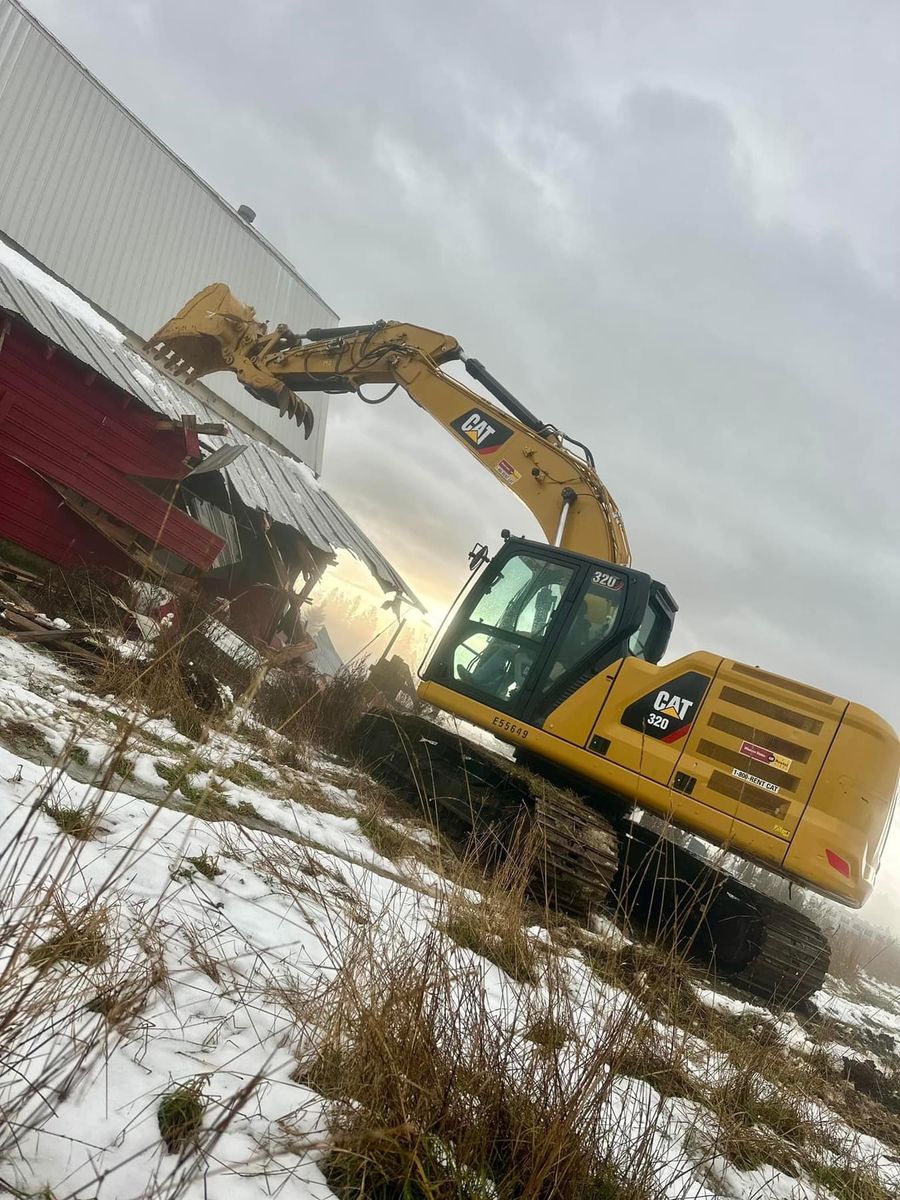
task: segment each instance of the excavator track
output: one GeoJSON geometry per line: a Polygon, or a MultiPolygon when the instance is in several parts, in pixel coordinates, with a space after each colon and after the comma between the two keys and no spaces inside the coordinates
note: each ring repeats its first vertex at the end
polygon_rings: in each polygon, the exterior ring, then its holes
{"type": "Polygon", "coordinates": [[[632,825],[625,840],[621,871],[614,888],[627,914],[655,935],[664,933],[676,940],[690,957],[712,970],[717,978],[777,1006],[801,1007],[823,984],[831,956],[827,939],[812,920],[788,904],[762,894],[645,826],[632,825]]]}
{"type": "Polygon", "coordinates": [[[771,1002],[795,1008],[808,1000],[823,984],[829,963],[830,951],[827,940],[813,921],[787,904],[762,896],[748,889],[742,889],[746,894],[745,903],[756,910],[759,929],[758,948],[753,958],[739,969],[724,973],[725,977],[735,986],[771,1002]]]}
{"type": "Polygon", "coordinates": [[[573,916],[584,917],[599,908],[607,897],[619,867],[618,838],[613,826],[602,816],[547,781],[423,718],[389,711],[367,713],[357,728],[358,748],[372,773],[398,790],[423,809],[435,825],[459,843],[475,848],[484,860],[495,862],[518,847],[534,854],[531,892],[541,902],[548,901],[573,916]]]}
{"type": "Polygon", "coordinates": [[[674,939],[689,957],[732,985],[775,1005],[799,1007],[822,985],[829,962],[828,942],[811,920],[788,905],[757,892],[648,827],[619,819],[615,826],[578,797],[424,718],[387,710],[368,713],[357,727],[357,747],[370,771],[423,810],[435,826],[466,847],[477,847],[482,858],[493,864],[532,836],[535,859],[531,893],[582,919],[603,907],[613,908],[653,936],[674,939]]]}

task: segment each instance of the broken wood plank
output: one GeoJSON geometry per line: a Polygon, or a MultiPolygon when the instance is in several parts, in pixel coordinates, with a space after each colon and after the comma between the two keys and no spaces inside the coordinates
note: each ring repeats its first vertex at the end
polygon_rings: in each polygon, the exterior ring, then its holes
{"type": "Polygon", "coordinates": [[[80,626],[72,626],[67,623],[63,626],[58,625],[44,614],[37,612],[31,605],[26,605],[23,612],[21,607],[7,605],[0,609],[0,617],[13,621],[18,617],[19,621],[26,620],[36,627],[49,631],[55,631],[71,639],[89,637],[94,631],[86,625],[80,626]]]}
{"type": "MultiPolygon", "coordinates": [[[[100,664],[103,660],[101,656],[80,646],[69,640],[73,634],[73,630],[58,631],[65,635],[65,640],[54,641],[52,645],[67,653],[100,664]]],[[[50,632],[45,626],[8,607],[3,610],[4,619],[19,630],[35,633],[46,633],[50,632]]]]}
{"type": "Polygon", "coordinates": [[[39,583],[41,580],[40,576],[23,568],[9,563],[5,559],[0,559],[0,575],[23,582],[39,583]]]}
{"type": "Polygon", "coordinates": [[[0,596],[26,610],[27,611],[33,611],[31,605],[12,587],[7,583],[0,579],[0,596]]]}
{"type": "Polygon", "coordinates": [[[66,640],[69,630],[45,629],[31,631],[23,630],[6,632],[0,635],[14,641],[23,642],[48,643],[66,640]]]}
{"type": "Polygon", "coordinates": [[[263,653],[270,666],[277,667],[283,667],[308,653],[316,648],[316,642],[311,637],[307,637],[303,640],[277,650],[272,650],[266,647],[261,647],[263,653]]]}
{"type": "MultiPolygon", "coordinates": [[[[192,431],[201,434],[226,436],[228,432],[227,426],[221,423],[212,422],[197,423],[191,427],[192,431]]],[[[181,431],[185,428],[181,423],[168,419],[160,419],[154,423],[154,430],[159,431],[181,431]]]]}

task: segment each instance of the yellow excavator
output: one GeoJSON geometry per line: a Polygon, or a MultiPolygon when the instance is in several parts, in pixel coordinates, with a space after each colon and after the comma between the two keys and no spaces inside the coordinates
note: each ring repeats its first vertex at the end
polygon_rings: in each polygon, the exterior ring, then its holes
{"type": "Polygon", "coordinates": [[[413,715],[373,713],[359,729],[360,745],[371,762],[463,834],[489,829],[499,845],[523,812],[543,836],[544,883],[560,906],[581,913],[611,899],[657,923],[674,915],[693,952],[743,988],[777,1002],[802,1002],[821,986],[830,959],[827,940],[813,921],[784,902],[759,893],[638,814],[644,812],[847,906],[860,907],[872,892],[895,804],[900,772],[900,743],[891,726],[871,710],[816,688],[701,650],[660,666],[678,609],[666,585],[633,568],[623,522],[586,446],[536,417],[450,336],[395,321],[293,334],[284,324],[270,330],[221,283],[198,292],[146,345],[156,364],[187,381],[219,371],[233,372],[251,393],[310,431],[312,414],[299,391],[356,392],[382,383],[401,388],[535,515],[547,543],[503,534],[502,548],[492,557],[479,545],[470,554],[471,575],[420,669],[419,698],[512,744],[518,765],[413,715]],[[494,398],[491,402],[442,369],[457,361],[494,398]]]}

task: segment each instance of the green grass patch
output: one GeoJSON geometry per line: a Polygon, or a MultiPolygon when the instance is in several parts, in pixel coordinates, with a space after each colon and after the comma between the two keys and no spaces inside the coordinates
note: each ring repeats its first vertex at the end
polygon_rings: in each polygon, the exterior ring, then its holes
{"type": "Polygon", "coordinates": [[[414,841],[405,833],[397,829],[380,814],[374,811],[370,811],[358,817],[358,823],[361,831],[378,854],[390,860],[394,860],[410,855],[414,841]]]}
{"type": "Polygon", "coordinates": [[[198,855],[194,856],[186,856],[180,860],[178,865],[172,868],[170,872],[173,879],[189,881],[193,878],[194,872],[198,873],[210,881],[225,872],[219,865],[219,858],[210,854],[205,850],[198,855]]]}
{"type": "Polygon", "coordinates": [[[221,769],[219,773],[222,777],[237,785],[254,787],[258,790],[266,790],[270,785],[266,775],[247,761],[239,761],[226,768],[221,769]]]}
{"type": "Polygon", "coordinates": [[[160,1135],[169,1153],[179,1154],[195,1145],[202,1126],[205,1103],[203,1092],[205,1078],[201,1077],[176,1088],[161,1097],[157,1110],[157,1118],[160,1135]]]}
{"type": "Polygon", "coordinates": [[[826,1189],[838,1200],[894,1200],[872,1170],[857,1166],[814,1163],[808,1167],[808,1172],[816,1184],[826,1189]]]}
{"type": "Polygon", "coordinates": [[[59,805],[51,802],[44,802],[41,808],[55,822],[61,831],[78,840],[85,841],[95,839],[101,828],[99,816],[95,808],[59,805]]]}
{"type": "Polygon", "coordinates": [[[189,772],[185,768],[183,764],[171,764],[158,759],[154,764],[156,772],[169,786],[171,793],[178,791],[189,802],[194,805],[200,805],[205,801],[207,794],[207,788],[194,783],[189,772]]]}
{"type": "Polygon", "coordinates": [[[110,765],[112,773],[124,781],[128,779],[132,776],[135,764],[133,759],[122,753],[117,753],[114,756],[110,765]]]}

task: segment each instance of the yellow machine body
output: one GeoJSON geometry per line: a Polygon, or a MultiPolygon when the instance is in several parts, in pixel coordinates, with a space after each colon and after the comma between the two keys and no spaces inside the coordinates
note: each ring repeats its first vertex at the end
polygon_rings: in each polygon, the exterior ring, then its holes
{"type": "Polygon", "coordinates": [[[867,708],[743,664],[698,652],[660,667],[629,656],[611,665],[581,687],[543,721],[542,727],[530,726],[433,681],[419,684],[420,699],[484,729],[535,757],[548,759],[584,784],[606,790],[773,871],[854,908],[863,904],[872,892],[896,798],[900,765],[900,742],[890,725],[867,708]],[[669,745],[623,723],[625,710],[645,696],[654,697],[661,713],[679,703],[677,680],[695,672],[712,679],[684,738],[669,745]]]}

